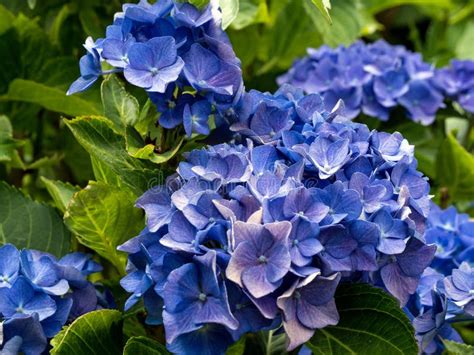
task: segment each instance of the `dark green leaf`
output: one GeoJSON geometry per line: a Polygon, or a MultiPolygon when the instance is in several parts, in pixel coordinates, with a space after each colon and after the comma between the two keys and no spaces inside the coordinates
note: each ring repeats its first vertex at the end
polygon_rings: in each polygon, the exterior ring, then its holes
{"type": "Polygon", "coordinates": [[[135,197],[130,191],[101,183],[90,182],[88,186],[74,195],[73,199],[68,204],[64,219],[69,228],[74,232],[80,243],[87,246],[112,263],[120,272],[124,273],[126,256],[117,251],[117,247],[129,239],[137,235],[144,225],[143,217],[141,211],[134,207],[135,197]]]}
{"type": "Polygon", "coordinates": [[[53,208],[33,201],[14,188],[9,186],[5,183],[0,183],[0,244],[10,243],[19,248],[29,248],[51,253],[57,256],[62,256],[68,252],[70,247],[70,240],[71,236],[59,215],[53,208]]]}
{"type": "Polygon", "coordinates": [[[122,316],[120,312],[115,310],[98,310],[86,314],[78,318],[70,325],[65,328],[51,340],[52,349],[50,353],[53,355],[116,355],[122,353],[122,316]]]}
{"type": "Polygon", "coordinates": [[[408,318],[401,309],[397,301],[382,290],[363,284],[340,286],[336,294],[336,302],[340,317],[340,323],[336,326],[331,326],[317,331],[313,337],[307,344],[314,354],[322,354],[326,355],[337,354],[360,354],[383,355],[399,354],[401,355],[418,354],[418,348],[414,336],[414,330],[408,318]]]}
{"type": "Polygon", "coordinates": [[[15,79],[10,84],[7,95],[0,96],[0,101],[20,101],[32,103],[40,105],[49,110],[72,116],[94,114],[99,114],[99,109],[93,104],[85,100],[78,96],[67,96],[64,91],[29,80],[15,79]]]}
{"type": "Polygon", "coordinates": [[[123,85],[116,76],[110,74],[103,82],[101,88],[101,94],[105,117],[111,120],[116,131],[122,133],[124,132],[124,128],[128,126],[133,126],[138,122],[139,116],[139,104],[136,98],[129,94],[125,89],[123,85]]]}
{"type": "Polygon", "coordinates": [[[41,181],[45,184],[46,188],[51,196],[57,208],[64,213],[68,205],[74,194],[80,190],[80,188],[72,185],[69,183],[60,181],[56,181],[48,179],[42,175],[41,181]]]}
{"type": "Polygon", "coordinates": [[[171,354],[166,350],[165,346],[152,339],[142,336],[137,337],[133,337],[128,340],[125,346],[123,354],[126,355],[160,355],[171,354]]]}
{"type": "Polygon", "coordinates": [[[453,199],[459,201],[468,201],[474,199],[474,156],[467,152],[451,134],[448,135],[440,147],[437,159],[437,182],[440,187],[446,189],[449,199],[453,199]]]}
{"type": "Polygon", "coordinates": [[[4,6],[0,5],[0,34],[2,34],[12,26],[14,19],[14,17],[12,13],[7,10],[4,6]]]}

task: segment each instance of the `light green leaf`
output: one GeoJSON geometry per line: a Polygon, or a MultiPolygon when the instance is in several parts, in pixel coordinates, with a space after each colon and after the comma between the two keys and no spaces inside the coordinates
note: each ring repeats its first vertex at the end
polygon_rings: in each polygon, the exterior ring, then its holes
{"type": "Polygon", "coordinates": [[[45,184],[46,188],[53,200],[57,208],[64,213],[68,205],[74,194],[80,190],[80,188],[72,185],[70,183],[59,181],[50,180],[43,176],[41,176],[41,181],[45,184]]]}
{"type": "Polygon", "coordinates": [[[82,117],[71,120],[64,121],[75,137],[90,155],[95,162],[94,171],[104,170],[107,175],[114,175],[113,179],[109,176],[108,181],[119,179],[120,182],[134,192],[137,196],[141,194],[152,186],[158,173],[155,169],[152,163],[136,159],[132,157],[127,153],[125,145],[125,139],[113,131],[109,124],[109,120],[102,117],[82,117]],[[100,165],[101,169],[97,169],[100,165]]]}
{"type": "Polygon", "coordinates": [[[152,339],[142,336],[133,337],[128,340],[124,348],[123,355],[162,355],[171,354],[166,350],[165,346],[152,339]]]}
{"type": "Polygon", "coordinates": [[[88,186],[74,195],[67,208],[64,218],[65,222],[77,237],[80,243],[90,248],[112,263],[120,272],[124,272],[126,256],[117,251],[117,247],[138,234],[143,227],[144,223],[141,211],[134,207],[135,196],[127,190],[101,183],[90,182],[88,186]]]}
{"type": "Polygon", "coordinates": [[[33,10],[35,8],[36,4],[37,1],[35,0],[27,0],[29,8],[33,10]]]}
{"type": "Polygon", "coordinates": [[[244,28],[253,24],[262,23],[266,23],[270,21],[270,19],[267,5],[266,0],[240,0],[239,7],[239,12],[234,20],[231,25],[232,29],[239,30],[244,28]]]}
{"type": "Polygon", "coordinates": [[[53,355],[116,355],[122,353],[122,316],[119,311],[105,309],[87,313],[78,318],[70,325],[66,327],[51,340],[52,350],[49,352],[53,355]]]}
{"type": "Polygon", "coordinates": [[[331,16],[330,18],[329,10],[331,9],[331,5],[330,0],[311,0],[313,4],[317,7],[325,19],[330,23],[332,23],[331,16]]]}
{"type": "Polygon", "coordinates": [[[337,326],[331,326],[317,331],[313,337],[306,345],[316,354],[327,355],[336,354],[340,355],[351,354],[392,355],[390,354],[418,355],[418,349],[414,334],[414,330],[408,318],[401,309],[398,302],[382,290],[365,284],[340,285],[336,294],[336,302],[338,311],[340,315],[340,320],[337,326]]]}
{"type": "Polygon", "coordinates": [[[51,253],[59,257],[69,252],[71,235],[58,214],[53,208],[34,201],[24,195],[19,191],[3,182],[0,185],[0,244],[10,243],[19,248],[29,248],[51,253]]]}
{"type": "Polygon", "coordinates": [[[16,79],[10,83],[7,95],[0,96],[0,101],[22,101],[37,104],[49,110],[73,116],[93,114],[98,114],[99,110],[95,105],[77,96],[68,96],[61,90],[51,87],[30,80],[16,79]]]}
{"type": "Polygon", "coordinates": [[[443,344],[445,345],[445,350],[444,354],[449,355],[474,355],[474,347],[470,345],[447,340],[443,340],[443,344]]]}
{"type": "Polygon", "coordinates": [[[444,8],[446,9],[452,6],[452,0],[362,0],[362,2],[367,9],[370,13],[375,14],[382,11],[390,8],[399,6],[404,5],[414,5],[434,7],[444,8]]]}
{"type": "Polygon", "coordinates": [[[109,75],[103,82],[101,86],[101,94],[105,117],[111,120],[116,131],[122,133],[124,132],[124,128],[128,126],[133,126],[138,122],[139,116],[139,104],[136,98],[131,95],[126,91],[124,86],[115,75],[109,75]]]}
{"type": "Polygon", "coordinates": [[[469,120],[459,117],[449,117],[445,119],[445,130],[446,134],[452,133],[455,130],[456,138],[459,142],[463,142],[467,139],[467,135],[469,130],[469,120]]]}
{"type": "Polygon", "coordinates": [[[474,156],[467,152],[450,133],[441,145],[437,158],[437,182],[440,187],[447,190],[447,196],[449,200],[462,201],[466,201],[474,199],[474,156]]]}
{"type": "Polygon", "coordinates": [[[135,158],[142,159],[146,159],[152,161],[153,163],[160,164],[165,163],[176,155],[181,147],[184,141],[184,136],[175,144],[171,150],[165,152],[160,154],[155,152],[155,145],[151,144],[145,144],[139,133],[132,127],[128,127],[126,131],[126,140],[127,150],[130,155],[135,158]]]}
{"type": "MultiPolygon", "coordinates": [[[[332,24],[328,23],[319,12],[312,11],[308,11],[310,16],[313,20],[314,25],[320,34],[325,44],[332,46],[352,44],[360,35],[365,25],[366,18],[363,17],[363,9],[360,5],[360,1],[332,0],[331,3],[331,12],[332,24]]],[[[313,6],[311,0],[305,0],[305,5],[308,10],[313,6]]]]}
{"type": "Polygon", "coordinates": [[[0,115],[0,162],[10,162],[17,157],[19,158],[16,149],[20,147],[20,146],[24,144],[20,141],[13,138],[13,132],[11,124],[8,118],[5,116],[0,115]]]}
{"type": "Polygon", "coordinates": [[[234,21],[237,16],[239,12],[239,0],[219,0],[219,3],[222,14],[222,27],[224,30],[234,21]]]}
{"type": "Polygon", "coordinates": [[[178,1],[184,2],[188,2],[192,4],[198,8],[201,9],[206,6],[209,2],[209,0],[180,0],[178,1]]]}

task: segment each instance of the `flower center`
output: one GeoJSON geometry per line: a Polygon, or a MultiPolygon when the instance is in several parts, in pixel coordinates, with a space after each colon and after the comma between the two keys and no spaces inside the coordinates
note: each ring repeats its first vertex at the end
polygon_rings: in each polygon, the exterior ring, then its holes
{"type": "Polygon", "coordinates": [[[205,302],[207,299],[207,295],[203,293],[200,293],[198,297],[201,302],[205,302]]]}
{"type": "Polygon", "coordinates": [[[295,239],[292,241],[292,246],[297,246],[299,244],[299,240],[295,239]]]}
{"type": "Polygon", "coordinates": [[[260,255],[258,259],[259,263],[263,264],[267,263],[267,257],[263,255],[260,255]]]}
{"type": "Polygon", "coordinates": [[[299,300],[301,297],[301,295],[299,291],[295,291],[293,295],[295,299],[299,300]]]}
{"type": "Polygon", "coordinates": [[[157,75],[159,71],[158,68],[153,67],[153,68],[150,69],[150,71],[152,75],[152,76],[156,76],[157,75]]]}

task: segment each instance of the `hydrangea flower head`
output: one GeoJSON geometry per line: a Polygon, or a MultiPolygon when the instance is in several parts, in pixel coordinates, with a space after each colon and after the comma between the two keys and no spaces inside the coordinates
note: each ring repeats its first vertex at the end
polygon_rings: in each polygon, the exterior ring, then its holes
{"type": "Polygon", "coordinates": [[[304,90],[307,94],[314,93],[320,94],[327,109],[332,109],[338,100],[343,100],[345,105],[344,113],[352,119],[361,113],[378,118],[384,121],[388,119],[391,109],[398,105],[405,108],[409,117],[415,121],[426,125],[433,122],[437,110],[444,106],[443,102],[444,97],[435,80],[435,69],[423,61],[418,53],[414,53],[401,46],[391,45],[382,40],[369,44],[359,41],[347,47],[340,46],[334,49],[324,46],[317,49],[308,49],[308,56],[296,61],[290,71],[278,78],[278,84],[289,83],[304,90]]]}
{"type": "Polygon", "coordinates": [[[19,251],[12,244],[7,244],[0,247],[0,275],[1,279],[0,288],[0,332],[3,336],[0,346],[0,352],[34,354],[42,353],[47,344],[46,339],[54,337],[68,321],[71,321],[83,314],[109,305],[103,303],[101,297],[95,287],[87,280],[87,276],[95,272],[101,271],[101,267],[87,255],[79,252],[68,254],[58,260],[52,255],[38,251],[26,249],[19,251]]]}
{"type": "Polygon", "coordinates": [[[102,75],[112,73],[123,73],[125,79],[129,84],[145,89],[156,106],[160,114],[159,123],[165,128],[170,129],[183,124],[188,137],[193,133],[208,134],[209,130],[208,121],[213,113],[217,116],[215,122],[221,122],[227,111],[234,103],[238,101],[243,90],[243,83],[240,62],[236,57],[226,33],[222,30],[219,9],[214,1],[201,10],[189,3],[167,0],[158,0],[154,5],[142,0],[137,4],[124,4],[122,12],[115,14],[113,23],[107,27],[105,37],[95,40],[88,38],[85,46],[87,53],[80,61],[81,77],[74,82],[69,89],[68,94],[72,94],[86,90],[102,75]],[[114,67],[109,70],[103,70],[107,65],[114,67]]]}
{"type": "Polygon", "coordinates": [[[341,114],[340,103],[331,112],[323,111],[319,95],[304,96],[301,90],[286,85],[274,94],[245,91],[229,117],[236,143],[216,145],[190,152],[165,185],[152,188],[136,202],[147,214],[147,225],[143,233],[119,248],[129,254],[128,275],[122,281],[133,303],[143,297],[148,313],[148,322],[156,324],[162,314],[169,350],[176,352],[190,352],[195,344],[209,344],[210,335],[220,337],[211,348],[220,352],[246,332],[273,329],[282,321],[288,337],[288,348],[294,349],[310,338],[316,329],[338,323],[339,316],[333,299],[338,283],[363,279],[389,291],[404,304],[415,291],[423,271],[431,262],[436,247],[425,244],[422,237],[429,210],[428,181],[417,170],[413,150],[400,134],[389,135],[369,130],[365,125],[353,123],[341,114]],[[205,303],[212,301],[215,306],[209,311],[205,303]]]}

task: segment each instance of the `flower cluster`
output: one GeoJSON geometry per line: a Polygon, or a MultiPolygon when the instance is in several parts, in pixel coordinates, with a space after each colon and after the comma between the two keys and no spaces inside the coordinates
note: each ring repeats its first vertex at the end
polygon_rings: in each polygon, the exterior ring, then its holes
{"type": "Polygon", "coordinates": [[[451,324],[460,320],[474,320],[474,270],[472,266],[474,262],[474,222],[469,220],[468,214],[459,214],[453,206],[443,210],[433,204],[427,223],[427,229],[425,235],[426,240],[437,247],[434,259],[430,267],[426,269],[422,276],[416,294],[412,296],[407,311],[411,315],[416,317],[413,322],[420,345],[420,349],[426,353],[439,353],[443,348],[441,338],[458,342],[463,342],[460,336],[454,329],[451,324]]]}
{"type": "Polygon", "coordinates": [[[137,201],[137,206],[145,209],[148,225],[140,235],[121,246],[120,250],[129,253],[127,275],[120,283],[131,295],[127,302],[127,310],[143,297],[150,324],[164,324],[168,348],[175,353],[185,353],[202,345],[212,353],[223,353],[227,346],[245,333],[276,328],[282,323],[289,340],[288,348],[293,349],[310,339],[316,329],[338,323],[339,317],[333,298],[340,281],[364,281],[383,287],[405,304],[417,288],[420,276],[433,259],[436,247],[427,245],[422,238],[430,204],[428,182],[417,169],[412,147],[399,133],[389,134],[369,130],[365,125],[350,122],[339,114],[338,108],[329,113],[324,111],[321,96],[314,94],[306,96],[301,91],[285,85],[273,95],[254,91],[244,94],[233,110],[233,131],[243,144],[223,144],[190,152],[164,186],[153,187],[137,201]]]}
{"type": "Polygon", "coordinates": [[[146,90],[161,114],[159,122],[162,127],[170,129],[183,124],[187,135],[194,133],[209,134],[209,117],[214,110],[218,113],[224,112],[239,98],[243,88],[243,83],[240,62],[236,57],[226,33],[221,29],[219,9],[212,4],[201,10],[189,3],[169,0],[161,0],[152,5],[145,0],[141,0],[138,4],[123,4],[123,12],[115,14],[113,24],[107,27],[106,37],[95,41],[88,37],[84,46],[88,52],[80,60],[81,77],[72,84],[68,92],[70,94],[86,90],[102,75],[114,72],[122,72],[127,82],[146,90]],[[105,63],[114,69],[104,71],[105,63]]]}
{"type": "Polygon", "coordinates": [[[436,76],[436,82],[442,92],[443,90],[444,95],[457,102],[465,110],[471,113],[474,113],[474,61],[468,60],[453,60],[450,66],[437,71],[436,76]]]}
{"type": "Polygon", "coordinates": [[[87,276],[101,270],[100,266],[92,260],[90,256],[78,252],[69,254],[58,260],[53,255],[26,249],[19,251],[10,243],[0,247],[0,336],[0,353],[13,354],[21,353],[30,354],[41,354],[47,347],[47,338],[51,338],[57,334],[66,322],[71,321],[85,313],[108,306],[109,301],[96,291],[94,285],[87,281],[87,276]]]}
{"type": "Polygon", "coordinates": [[[352,119],[362,111],[366,115],[376,117],[382,120],[387,120],[391,109],[399,105],[405,108],[410,118],[415,121],[426,125],[432,123],[438,109],[444,106],[443,102],[444,97],[435,83],[435,69],[430,65],[424,62],[420,54],[411,52],[402,46],[394,46],[380,40],[371,44],[366,44],[361,41],[356,42],[348,47],[340,46],[334,49],[324,46],[317,49],[308,49],[308,56],[296,61],[289,72],[278,78],[278,84],[289,83],[302,89],[307,93],[318,93],[322,95],[327,108],[333,107],[337,100],[342,99],[345,104],[345,114],[352,119]]]}

